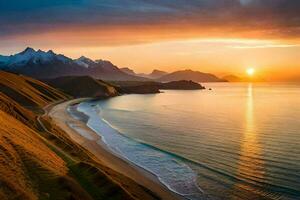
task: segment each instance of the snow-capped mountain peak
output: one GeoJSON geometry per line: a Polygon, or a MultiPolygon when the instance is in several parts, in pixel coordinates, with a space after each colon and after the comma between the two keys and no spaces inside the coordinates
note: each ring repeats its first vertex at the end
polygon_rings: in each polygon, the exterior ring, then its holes
{"type": "Polygon", "coordinates": [[[93,60],[84,56],[81,56],[78,60],[88,63],[95,63],[93,60]]]}
{"type": "Polygon", "coordinates": [[[52,50],[48,50],[47,53],[51,54],[55,54],[52,50]]]}
{"type": "Polygon", "coordinates": [[[95,64],[96,64],[94,61],[89,58],[85,57],[86,56],[82,56],[79,58],[74,60],[76,64],[80,65],[81,66],[86,68],[90,67],[95,64]]]}
{"type": "Polygon", "coordinates": [[[18,54],[26,55],[25,54],[29,55],[27,54],[34,54],[36,52],[33,48],[29,47],[28,47],[23,51],[18,54]]]}
{"type": "Polygon", "coordinates": [[[24,51],[21,52],[14,55],[12,55],[10,56],[8,61],[8,65],[20,65],[25,64],[30,60],[35,57],[36,54],[42,54],[39,52],[37,52],[32,48],[27,47],[24,51]]]}
{"type": "Polygon", "coordinates": [[[29,63],[35,64],[40,63],[49,63],[54,61],[58,61],[66,63],[67,62],[72,60],[62,55],[58,55],[56,54],[51,50],[50,50],[46,52],[39,49],[37,51],[32,48],[28,47],[25,50],[19,53],[9,56],[0,56],[0,64],[5,65],[10,68],[16,68],[21,67],[29,63]]]}
{"type": "Polygon", "coordinates": [[[107,71],[115,71],[119,70],[119,68],[111,63],[112,62],[105,60],[99,59],[95,61],[97,64],[101,65],[102,68],[107,71]]]}

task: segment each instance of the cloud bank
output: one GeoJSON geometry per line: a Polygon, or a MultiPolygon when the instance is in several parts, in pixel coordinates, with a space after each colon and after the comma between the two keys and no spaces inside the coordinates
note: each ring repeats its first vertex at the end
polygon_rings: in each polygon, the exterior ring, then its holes
{"type": "Polygon", "coordinates": [[[298,39],[300,34],[300,1],[290,0],[108,0],[51,0],[46,1],[34,0],[13,0],[11,1],[0,1],[0,38],[15,37],[27,35],[42,34],[58,34],[57,37],[76,35],[80,38],[89,35],[94,35],[94,41],[98,41],[96,35],[102,35],[102,40],[107,39],[104,35],[105,31],[108,35],[110,31],[122,34],[128,30],[128,35],[135,32],[140,32],[141,37],[150,33],[156,37],[167,37],[167,35],[190,35],[202,37],[214,36],[217,37],[227,36],[242,37],[287,38],[298,39]]]}

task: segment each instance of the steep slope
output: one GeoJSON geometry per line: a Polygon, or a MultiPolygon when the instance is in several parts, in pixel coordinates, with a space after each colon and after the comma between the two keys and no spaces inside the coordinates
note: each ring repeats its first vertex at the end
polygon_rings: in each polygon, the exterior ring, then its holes
{"type": "Polygon", "coordinates": [[[222,82],[226,81],[219,78],[212,74],[189,70],[184,70],[180,71],[177,71],[163,76],[155,80],[163,82],[172,81],[187,80],[191,80],[195,82],[222,82]]]}
{"type": "Polygon", "coordinates": [[[137,80],[141,81],[146,79],[144,78],[127,74],[121,71],[119,68],[108,61],[102,60],[93,61],[92,59],[87,58],[83,56],[77,59],[72,59],[60,54],[56,54],[51,50],[46,52],[41,50],[36,51],[31,48],[26,48],[25,50],[19,53],[9,56],[0,56],[0,69],[11,72],[23,74],[29,76],[40,79],[55,78],[62,76],[79,76],[86,75],[91,76],[98,79],[109,80],[137,80]]]}
{"type": "MultiPolygon", "coordinates": [[[[1,184],[0,197],[2,199],[22,199],[27,200],[45,198],[47,194],[40,193],[37,189],[40,179],[45,179],[49,185],[57,180],[53,180],[59,177],[64,177],[67,173],[67,168],[63,160],[53,152],[42,142],[37,133],[14,118],[1,110],[0,111],[0,149],[1,147],[0,156],[0,180],[1,184]],[[52,181],[50,177],[53,177],[52,181]]],[[[48,192],[52,194],[49,187],[48,192]]]]}
{"type": "Polygon", "coordinates": [[[53,79],[45,80],[48,84],[56,88],[60,89],[66,93],[71,95],[75,97],[105,97],[114,96],[118,95],[118,94],[114,87],[111,85],[103,81],[99,80],[95,80],[94,78],[87,76],[76,76],[70,77],[72,76],[68,77],[61,77],[53,79]]]}
{"type": "Polygon", "coordinates": [[[52,102],[68,98],[68,96],[57,90],[41,82],[31,78],[21,75],[0,71],[0,91],[10,98],[15,100],[18,103],[25,106],[31,106],[42,107],[52,102]]]}
{"type": "Polygon", "coordinates": [[[125,73],[122,71],[116,66],[109,61],[103,60],[96,60],[95,63],[96,63],[95,67],[93,67],[89,68],[89,73],[87,74],[82,74],[84,75],[88,75],[93,77],[97,79],[100,79],[110,81],[145,81],[148,79],[134,75],[132,75],[125,73]]]}
{"type": "Polygon", "coordinates": [[[0,110],[1,110],[12,116],[16,119],[20,121],[28,126],[32,128],[36,127],[36,123],[35,119],[36,117],[34,113],[29,110],[24,108],[13,100],[1,92],[0,93],[0,110]]]}

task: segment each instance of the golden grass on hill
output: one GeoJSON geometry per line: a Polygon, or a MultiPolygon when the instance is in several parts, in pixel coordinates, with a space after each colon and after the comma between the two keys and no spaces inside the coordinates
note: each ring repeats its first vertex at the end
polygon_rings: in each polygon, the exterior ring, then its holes
{"type": "Polygon", "coordinates": [[[35,119],[36,117],[34,113],[29,110],[24,108],[12,99],[1,92],[0,93],[0,110],[1,110],[12,116],[18,120],[22,122],[28,126],[32,128],[36,126],[36,122],[35,119]]]}
{"type": "Polygon", "coordinates": [[[12,117],[0,110],[0,149],[1,147],[0,156],[0,180],[1,186],[0,195],[1,199],[24,199],[38,199],[38,193],[36,190],[36,184],[38,184],[38,177],[30,177],[30,172],[36,170],[40,172],[42,177],[43,173],[45,173],[51,177],[60,176],[65,176],[67,173],[67,168],[64,161],[54,153],[42,142],[37,133],[12,117]],[[32,180],[36,179],[36,181],[32,180]]]}
{"type": "Polygon", "coordinates": [[[11,98],[18,102],[19,104],[27,106],[33,106],[42,107],[46,105],[51,102],[62,99],[66,99],[67,97],[65,94],[39,81],[22,75],[19,75],[2,71],[0,71],[0,91],[11,98]]]}

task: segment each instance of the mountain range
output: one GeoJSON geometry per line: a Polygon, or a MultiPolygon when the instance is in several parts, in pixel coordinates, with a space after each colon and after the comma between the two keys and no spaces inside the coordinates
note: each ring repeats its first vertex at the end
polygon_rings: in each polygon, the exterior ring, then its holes
{"type": "Polygon", "coordinates": [[[168,82],[172,81],[189,80],[196,82],[225,82],[229,80],[225,79],[221,79],[216,76],[213,74],[190,70],[191,69],[181,70],[170,73],[154,69],[150,74],[141,74],[135,73],[132,69],[128,68],[121,68],[122,71],[126,73],[131,75],[138,76],[154,80],[158,82],[168,82]]]}
{"type": "Polygon", "coordinates": [[[33,49],[28,47],[23,51],[19,53],[9,56],[0,56],[0,69],[11,72],[18,73],[30,76],[36,78],[41,79],[54,78],[62,76],[71,76],[69,75],[78,76],[82,76],[84,75],[91,76],[98,79],[109,80],[120,80],[124,81],[129,80],[142,81],[146,78],[130,75],[121,71],[118,67],[112,64],[111,62],[103,60],[98,60],[94,61],[90,59],[83,56],[77,59],[72,59],[60,54],[57,54],[50,50],[46,52],[41,50],[36,51],[33,49]]]}
{"type": "Polygon", "coordinates": [[[100,59],[99,60],[95,60],[82,56],[77,59],[72,59],[61,54],[57,54],[50,50],[49,51],[35,50],[33,48],[27,47],[24,51],[8,56],[4,56],[0,55],[0,70],[27,75],[39,79],[51,79],[64,76],[90,76],[96,79],[100,79],[108,81],[147,81],[151,80],[163,82],[186,80],[191,80],[195,82],[220,82],[225,81],[212,74],[189,70],[182,70],[169,73],[155,69],[149,74],[139,74],[128,68],[120,68],[108,61],[100,59]]]}

